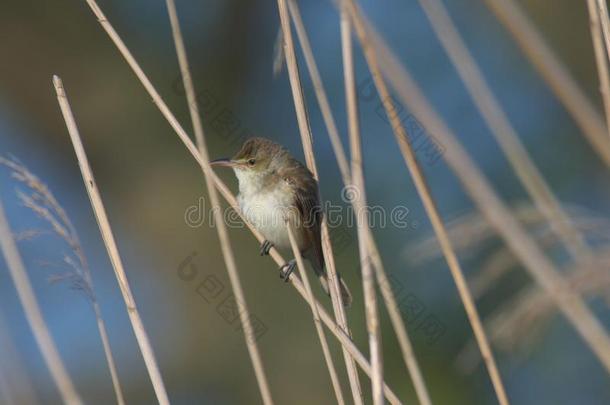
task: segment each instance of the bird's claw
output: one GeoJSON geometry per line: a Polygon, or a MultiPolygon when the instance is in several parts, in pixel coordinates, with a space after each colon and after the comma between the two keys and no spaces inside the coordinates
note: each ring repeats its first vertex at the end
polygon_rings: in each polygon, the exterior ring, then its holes
{"type": "Polygon", "coordinates": [[[280,273],[280,277],[284,282],[288,282],[290,276],[294,270],[296,266],[296,260],[293,259],[283,265],[279,268],[280,273]]]}
{"type": "Polygon", "coordinates": [[[260,247],[260,255],[263,256],[269,255],[270,249],[274,247],[273,243],[267,240],[264,240],[260,247]]]}

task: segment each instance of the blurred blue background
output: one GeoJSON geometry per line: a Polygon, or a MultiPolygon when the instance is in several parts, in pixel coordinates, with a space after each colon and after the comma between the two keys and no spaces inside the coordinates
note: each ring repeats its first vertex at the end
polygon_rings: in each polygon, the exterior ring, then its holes
{"type": "MultiPolygon", "coordinates": [[[[114,275],[101,240],[51,84],[52,74],[62,76],[135,294],[173,404],[211,404],[260,403],[260,397],[242,334],[218,314],[216,300],[209,303],[196,292],[198,282],[213,274],[231,293],[215,230],[206,225],[194,228],[185,224],[184,211],[206,195],[200,170],[130,70],[83,1],[4,0],[0,6],[0,154],[14,154],[51,188],[76,225],[88,258],[126,397],[130,405],[156,402],[114,275]],[[179,278],[179,265],[194,251],[198,278],[189,282],[179,278]]],[[[231,156],[239,146],[214,120],[217,110],[229,115],[238,130],[267,137],[282,143],[301,160],[303,155],[286,71],[273,78],[274,43],[279,25],[276,1],[176,1],[197,90],[211,104],[202,111],[211,157],[231,156]]],[[[360,102],[369,203],[389,209],[399,205],[408,206],[410,226],[401,230],[390,226],[375,229],[386,267],[396,281],[397,297],[415,296],[446,330],[433,344],[421,330],[410,333],[435,404],[494,404],[496,399],[484,366],[479,365],[472,374],[462,373],[455,365],[456,356],[473,335],[444,260],[414,266],[401,253],[407,246],[430,235],[431,229],[387,122],[378,115],[378,99],[360,102]]],[[[610,211],[610,184],[606,171],[577,126],[482,1],[444,2],[527,148],[560,200],[606,217],[610,211]]],[[[248,231],[234,228],[230,233],[250,310],[267,328],[258,342],[276,403],[333,404],[334,397],[307,305],[291,288],[278,280],[274,261],[258,257],[258,244],[248,231]]],[[[485,125],[416,1],[362,1],[361,5],[508,204],[526,200],[526,195],[485,125]]],[[[91,308],[81,293],[47,281],[68,247],[52,234],[18,244],[48,325],[78,389],[87,404],[113,403],[114,396],[91,308]]],[[[571,327],[558,315],[529,355],[497,350],[497,359],[510,399],[518,404],[610,404],[608,375],[571,327]]],[[[188,133],[191,129],[164,1],[100,1],[101,7],[188,133]]],[[[601,113],[601,107],[585,2],[563,0],[550,2],[518,1],[601,113]]],[[[0,353],[21,366],[41,404],[61,401],[32,337],[3,260],[0,264],[0,329],[14,345],[12,353],[0,353]]],[[[338,16],[331,1],[302,1],[301,10],[345,146],[346,127],[338,16]]],[[[323,198],[341,205],[341,179],[308,76],[302,63],[303,84],[309,107],[323,198]]],[[[355,342],[367,352],[355,229],[344,229],[336,264],[355,292],[355,306],[348,312],[355,342]]],[[[441,158],[436,164],[423,165],[444,218],[453,219],[474,208],[441,158]]],[[[407,404],[417,401],[386,314],[382,311],[385,365],[388,383],[407,404]]],[[[14,231],[49,228],[18,202],[14,190],[18,186],[6,169],[0,166],[0,193],[14,231]]],[[[504,293],[480,301],[479,309],[485,318],[500,302],[504,293]]],[[[370,77],[359,48],[355,53],[358,83],[370,77]]],[[[499,290],[516,288],[527,278],[517,271],[499,290]]],[[[607,327],[610,316],[605,306],[596,301],[593,306],[607,327]]],[[[337,365],[342,364],[339,347],[329,336],[337,365]]],[[[220,174],[236,190],[236,181],[229,172],[220,174]]],[[[464,261],[467,272],[478,264],[476,257],[464,261]]],[[[348,394],[346,378],[341,370],[344,392],[348,394]]]]}

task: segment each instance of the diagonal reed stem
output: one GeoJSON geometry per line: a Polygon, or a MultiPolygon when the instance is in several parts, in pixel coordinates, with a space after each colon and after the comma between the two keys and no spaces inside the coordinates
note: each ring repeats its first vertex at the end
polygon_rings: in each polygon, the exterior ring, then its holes
{"type": "Polygon", "coordinates": [[[582,234],[575,229],[570,219],[563,210],[547,183],[533,162],[518,135],[486,81],[474,58],[471,54],[442,1],[436,0],[418,0],[424,10],[444,48],[474,101],[477,108],[508,159],[510,164],[537,207],[546,218],[551,228],[561,239],[567,251],[578,261],[589,259],[593,251],[587,246],[582,234]]]}
{"type": "Polygon", "coordinates": [[[608,62],[608,58],[606,52],[601,30],[599,10],[596,6],[596,0],[587,0],[588,9],[590,21],[590,28],[597,67],[599,82],[599,89],[602,96],[606,120],[606,126],[610,134],[610,80],[608,62]]]}
{"type": "Polygon", "coordinates": [[[95,316],[99,334],[101,339],[105,357],[107,362],[114,390],[118,405],[125,405],[125,401],[114,359],[114,357],[112,353],[105,323],[103,319],[100,307],[98,302],[94,300],[93,307],[95,316]]]}
{"type": "Polygon", "coordinates": [[[607,370],[610,371],[610,340],[604,328],[583,300],[571,290],[554,265],[544,254],[515,217],[500,199],[459,142],[454,134],[430,104],[413,79],[384,42],[359,12],[351,16],[362,21],[380,64],[381,70],[397,92],[398,97],[422,122],[428,131],[435,134],[439,141],[446,148],[444,156],[447,163],[461,182],[463,187],[489,223],[504,240],[508,246],[521,261],[534,280],[552,297],[559,308],[607,370]]]}
{"type": "Polygon", "coordinates": [[[572,116],[593,148],[607,166],[610,166],[610,143],[608,139],[608,131],[596,109],[545,41],[514,0],[484,0],[490,10],[495,14],[497,19],[504,25],[518,45],[529,59],[567,110],[572,116]]]}
{"type": "Polygon", "coordinates": [[[194,87],[190,71],[185,47],[181,32],[174,0],[166,1],[179,63],[194,131],[199,153],[204,163],[203,171],[207,188],[211,203],[222,252],[229,276],[232,289],[239,306],[240,320],[244,331],[246,343],[261,395],[264,403],[269,405],[273,403],[269,386],[258,347],[254,336],[254,332],[241,283],[237,269],[233,252],[222,213],[216,188],[210,180],[211,168],[209,164],[209,157],[194,87]]]}
{"type": "MultiPolygon", "coordinates": [[[[206,164],[201,157],[195,145],[172,113],[119,36],[107,20],[97,5],[93,0],[88,0],[89,5],[110,38],[117,47],[148,93],[154,103],[196,161],[202,169],[206,164]]],[[[344,329],[338,325],[319,302],[315,301],[322,321],[338,340],[348,353],[358,364],[367,375],[371,376],[371,368],[365,357],[358,349],[344,329]]],[[[264,238],[247,220],[240,211],[236,199],[225,184],[212,171],[211,175],[215,185],[225,199],[238,214],[259,242],[263,242],[264,238]]],[[[392,390],[385,383],[384,392],[389,402],[393,404],[401,404],[401,402],[392,390]]],[[[296,278],[290,278],[292,284],[299,293],[307,300],[307,294],[301,282],[296,278]]],[[[270,251],[270,255],[278,265],[283,265],[285,261],[275,248],[270,251]]]]}
{"type": "MultiPolygon", "coordinates": [[[[422,405],[430,405],[431,403],[427,388],[416,358],[391,286],[386,274],[377,246],[370,229],[365,227],[368,248],[370,252],[368,259],[372,262],[383,299],[385,304],[403,356],[403,360],[411,376],[419,400],[422,405]]],[[[331,141],[337,162],[341,172],[344,186],[348,186],[352,184],[347,158],[338,133],[337,128],[324,87],[297,4],[295,0],[289,0],[288,5],[289,9],[305,59],[307,68],[313,83],[314,91],[320,108],[322,112],[329,137],[331,141]]]]}
{"type": "MultiPolygon", "coordinates": [[[[307,166],[317,180],[319,179],[313,147],[312,133],[310,128],[300,80],[294,44],[292,39],[292,35],[287,7],[286,0],[277,1],[284,43],[284,51],[297,118],[298,125],[307,166]]],[[[322,246],[329,282],[329,289],[337,322],[349,333],[345,310],[341,302],[340,288],[335,266],[334,259],[326,217],[323,215],[321,224],[322,238],[322,246]]],[[[346,351],[343,352],[354,403],[358,405],[362,403],[362,392],[355,364],[346,351]]]]}
{"type": "Polygon", "coordinates": [[[606,52],[609,59],[610,57],[610,26],[609,15],[606,0],[597,0],[597,13],[599,21],[601,24],[601,28],[606,47],[606,52]]]}
{"type": "Polygon", "coordinates": [[[369,347],[371,362],[373,368],[372,389],[373,404],[378,405],[383,405],[383,394],[382,390],[383,376],[383,363],[382,340],[380,328],[375,285],[369,248],[367,242],[367,229],[369,225],[369,220],[364,176],[362,166],[362,154],[355,85],[350,22],[345,10],[342,9],[340,21],[343,64],[348,123],[348,129],[350,142],[352,186],[355,192],[352,199],[357,225],[358,245],[365,303],[365,310],[367,330],[369,338],[369,347]]]}
{"type": "MultiPolygon", "coordinates": [[[[468,287],[460,265],[428,185],[416,159],[413,151],[408,141],[407,135],[398,116],[391,111],[388,103],[383,102],[387,117],[391,121],[393,131],[408,168],[438,239],[459,293],[487,368],[499,402],[503,405],[509,402],[492,352],[473,299],[468,287]]],[[[371,73],[381,100],[388,100],[390,96],[389,91],[381,74],[376,55],[354,2],[346,0],[343,4],[349,11],[371,73]]]]}
{"type": "Polygon", "coordinates": [[[158,402],[163,405],[170,404],[162,377],[148,336],[143,324],[127,279],[123,265],[106,212],[82,143],[76,123],[61,80],[58,76],[54,76],[53,81],[58,100],[77,158],[78,162],[94,213],[116,276],[139,347],[144,359],[158,402]]]}
{"type": "Polygon", "coordinates": [[[64,403],[71,405],[78,405],[82,402],[65,367],[43,317],[37,300],[16,244],[1,201],[0,202],[0,249],[4,256],[11,277],[16,288],[18,297],[25,313],[26,318],[29,324],[47,367],[64,403]]]}
{"type": "Polygon", "coordinates": [[[314,297],[300,252],[293,232],[288,222],[287,223],[287,228],[293,255],[294,255],[302,282],[308,295],[308,302],[311,308],[315,326],[319,338],[326,364],[328,369],[335,394],[337,399],[337,403],[341,405],[345,404],[339,380],[325,334],[322,326],[318,309],[314,302],[314,297]]]}

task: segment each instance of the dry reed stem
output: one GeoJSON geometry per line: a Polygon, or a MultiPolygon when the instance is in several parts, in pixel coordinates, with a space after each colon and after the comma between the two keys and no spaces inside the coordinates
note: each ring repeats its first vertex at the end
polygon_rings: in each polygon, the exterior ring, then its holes
{"type": "MultiPolygon", "coordinates": [[[[431,405],[431,400],[416,358],[391,286],[388,279],[376,244],[370,229],[365,228],[369,253],[369,258],[372,263],[389,316],[403,355],[403,359],[410,374],[419,400],[422,405],[431,405]]],[[[297,34],[305,59],[309,74],[312,80],[315,92],[333,148],[337,162],[341,172],[344,186],[348,186],[352,184],[350,173],[344,149],[337,131],[336,125],[317,66],[297,4],[295,0],[289,0],[288,5],[297,34]]]]}
{"type": "Polygon", "coordinates": [[[81,172],[96,219],[119,285],[135,335],[154,389],[158,402],[163,405],[169,404],[169,400],[157,362],[148,336],[143,324],[127,279],[123,265],[106,212],[82,143],[76,123],[61,80],[58,76],[53,76],[53,82],[58,100],[75,152],[81,172]]]}
{"type": "Polygon", "coordinates": [[[32,330],[34,337],[53,380],[58,389],[64,403],[71,405],[82,404],[82,400],[77,392],[71,379],[68,374],[43,317],[24,265],[16,244],[1,201],[0,202],[0,248],[4,256],[11,277],[15,285],[20,302],[23,307],[26,318],[32,330]]]}
{"type": "Polygon", "coordinates": [[[547,219],[549,224],[553,230],[561,239],[566,249],[577,261],[588,260],[592,252],[586,243],[581,233],[575,229],[570,219],[565,213],[550,188],[532,160],[518,135],[486,81],[474,58],[470,52],[442,2],[438,0],[418,0],[424,10],[444,48],[474,101],[477,108],[488,125],[516,174],[539,210],[547,219]]]}
{"type": "Polygon", "coordinates": [[[103,320],[100,307],[96,300],[93,305],[100,338],[102,342],[104,353],[109,369],[114,390],[118,405],[124,405],[125,401],[117,371],[115,362],[113,357],[107,332],[104,320],[103,320]]]}
{"type": "Polygon", "coordinates": [[[295,238],[292,230],[288,222],[286,224],[293,254],[295,258],[301,279],[308,296],[308,302],[311,308],[315,326],[320,342],[325,360],[330,376],[337,401],[337,403],[341,405],[345,403],[340,383],[334,364],[323,328],[321,322],[318,309],[314,302],[314,297],[301,255],[295,238]]]}
{"type": "Polygon", "coordinates": [[[520,259],[534,279],[554,298],[568,320],[572,324],[608,371],[610,371],[610,341],[603,327],[580,297],[571,292],[552,262],[547,258],[497,195],[466,152],[453,133],[429,103],[415,82],[389,49],[385,43],[359,13],[355,13],[356,18],[362,21],[374,49],[380,61],[383,72],[393,86],[402,102],[418,117],[429,132],[434,134],[446,148],[444,156],[446,161],[460,180],[465,190],[476,204],[483,215],[520,259]]]}
{"type": "Polygon", "coordinates": [[[209,157],[194,87],[190,71],[185,47],[181,32],[174,0],[167,0],[166,2],[182,78],[187,98],[188,105],[199,153],[204,163],[203,172],[214,215],[214,218],[223,256],[229,276],[232,289],[239,307],[239,313],[246,343],[261,395],[264,403],[269,405],[273,404],[271,393],[256,340],[254,336],[254,332],[236,264],[220,205],[216,188],[210,180],[210,174],[212,170],[209,164],[209,157]]]}
{"type": "Polygon", "coordinates": [[[362,166],[362,150],[356,96],[350,23],[346,11],[342,10],[340,19],[342,52],[344,72],[344,79],[348,124],[348,130],[350,142],[352,187],[355,187],[353,202],[357,225],[358,245],[365,303],[365,310],[367,330],[369,338],[369,351],[373,370],[372,387],[372,397],[374,405],[383,405],[382,385],[383,381],[383,363],[382,338],[380,329],[374,276],[371,266],[370,253],[367,242],[367,231],[369,220],[367,206],[365,182],[362,166]]]}
{"type": "Polygon", "coordinates": [[[588,9],[590,21],[590,28],[595,56],[599,81],[599,90],[602,96],[606,120],[606,124],[609,134],[610,132],[610,80],[608,62],[608,58],[605,49],[601,28],[599,10],[596,5],[596,0],[587,0],[588,9]]]}
{"type": "MultiPolygon", "coordinates": [[[[148,93],[154,103],[201,168],[206,164],[201,157],[195,145],[170,110],[120,38],[109,23],[97,5],[93,0],[87,0],[95,15],[132,69],[148,93]]],[[[371,368],[363,354],[359,351],[347,333],[337,324],[320,303],[316,301],[316,305],[320,314],[320,318],[351,356],[361,367],[366,374],[370,376],[371,368]]],[[[236,200],[226,185],[212,172],[212,177],[217,188],[226,200],[237,213],[261,244],[265,239],[244,217],[240,211],[236,200]]],[[[384,388],[384,392],[389,402],[393,404],[401,404],[400,400],[386,384],[384,388]]],[[[290,278],[292,284],[307,302],[307,294],[301,282],[295,278],[290,278]]],[[[281,266],[286,262],[273,247],[269,255],[281,266]]]]}
{"type": "MultiPolygon", "coordinates": [[[[286,0],[277,1],[284,43],[284,51],[298,124],[307,167],[312,173],[315,179],[319,181],[319,179],[313,147],[312,133],[310,128],[300,80],[294,44],[292,39],[292,35],[286,0]]],[[[335,266],[334,259],[326,217],[323,215],[321,224],[322,240],[322,246],[329,283],[329,289],[337,322],[349,333],[345,311],[341,301],[340,288],[335,266]]],[[[354,403],[358,405],[362,403],[362,392],[355,364],[346,351],[343,350],[354,403]]]]}
{"type": "Polygon", "coordinates": [[[597,0],[597,15],[601,24],[601,28],[603,35],[606,47],[606,52],[609,59],[610,57],[610,24],[607,5],[606,0],[597,0]]]}
{"type": "Polygon", "coordinates": [[[487,5],[509,32],[518,45],[529,59],[558,98],[572,116],[589,142],[605,164],[610,167],[610,142],[608,142],[608,130],[605,126],[595,107],[580,88],[537,30],[517,4],[512,0],[484,0],[487,5]]]}
{"type": "Polygon", "coordinates": [[[306,64],[313,86],[314,90],[323,118],[336,159],[344,184],[347,185],[351,184],[349,164],[345,152],[330,106],[326,92],[315,60],[296,0],[288,0],[288,8],[294,24],[298,39],[304,54],[306,64]]]}
{"type": "MultiPolygon", "coordinates": [[[[438,239],[467,314],[487,368],[499,402],[503,405],[508,404],[508,399],[492,352],[473,299],[468,287],[462,270],[443,222],[440,216],[428,185],[416,159],[413,151],[407,139],[407,135],[398,116],[391,111],[387,103],[383,103],[386,113],[392,124],[393,131],[408,168],[438,239]]],[[[351,0],[344,2],[349,10],[366,59],[381,100],[388,100],[390,95],[378,65],[376,53],[372,46],[367,33],[354,3],[351,0]]]]}

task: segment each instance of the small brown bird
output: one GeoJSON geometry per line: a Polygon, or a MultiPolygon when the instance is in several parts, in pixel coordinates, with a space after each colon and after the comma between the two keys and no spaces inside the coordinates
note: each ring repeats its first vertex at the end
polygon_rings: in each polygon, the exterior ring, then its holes
{"type": "MultiPolygon", "coordinates": [[[[248,139],[237,154],[231,159],[225,158],[212,161],[210,165],[231,167],[234,171],[239,183],[238,203],[243,214],[266,239],[262,244],[260,250],[261,255],[267,255],[273,246],[286,249],[291,247],[286,222],[290,224],[302,256],[309,261],[327,294],[329,293],[328,281],[324,265],[321,241],[321,229],[322,213],[320,205],[317,182],[309,170],[280,145],[265,138],[256,137],[248,139]]],[[[352,296],[343,280],[339,277],[343,306],[351,306],[352,296]]],[[[280,267],[280,277],[287,282],[296,264],[294,259],[280,267]]]]}

